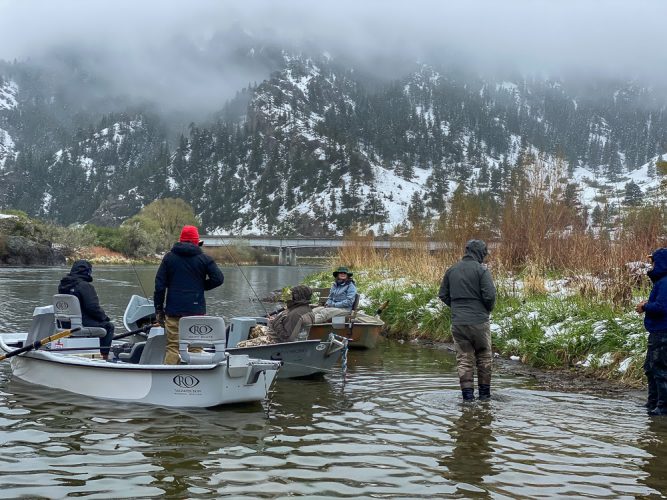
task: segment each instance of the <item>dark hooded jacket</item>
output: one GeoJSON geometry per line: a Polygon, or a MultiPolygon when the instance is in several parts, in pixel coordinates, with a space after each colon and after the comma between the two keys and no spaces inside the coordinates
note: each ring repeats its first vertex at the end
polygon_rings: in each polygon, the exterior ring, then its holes
{"type": "Polygon", "coordinates": [[[268,333],[274,343],[287,342],[291,342],[297,340],[298,335],[304,328],[308,328],[313,324],[315,317],[309,304],[312,296],[312,290],[308,287],[303,285],[299,285],[292,288],[292,300],[287,301],[287,309],[278,314],[269,324],[268,333]]]}
{"type": "Polygon", "coordinates": [[[644,306],[645,315],[644,322],[646,330],[650,333],[663,333],[667,334],[667,248],[663,248],[656,250],[653,254],[653,267],[647,274],[653,283],[653,286],[649,296],[648,301],[644,306]]]}
{"type": "Polygon", "coordinates": [[[69,273],[61,279],[58,288],[58,293],[74,295],[78,298],[82,313],[82,323],[84,326],[99,327],[110,320],[100,305],[98,296],[92,282],[92,266],[87,260],[79,260],[74,263],[69,273]]]}
{"type": "Polygon", "coordinates": [[[489,316],[494,307],[496,298],[496,290],[490,272],[482,263],[488,253],[486,245],[482,240],[469,240],[466,245],[465,254],[461,260],[446,270],[439,291],[439,298],[451,308],[452,324],[461,325],[472,325],[484,323],[489,321],[489,316]]]}
{"type": "Polygon", "coordinates": [[[177,242],[163,258],[156,275],[155,282],[154,302],[156,311],[163,311],[169,316],[206,315],[206,305],[204,292],[220,286],[224,280],[223,274],[212,258],[204,253],[199,246],[191,243],[177,242]]]}

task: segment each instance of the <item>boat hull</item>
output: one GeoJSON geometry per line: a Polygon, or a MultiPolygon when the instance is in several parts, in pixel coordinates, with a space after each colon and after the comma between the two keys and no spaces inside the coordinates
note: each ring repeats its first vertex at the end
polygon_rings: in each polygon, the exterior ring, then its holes
{"type": "Polygon", "coordinates": [[[334,328],[331,323],[318,323],[311,325],[309,333],[308,339],[321,339],[325,338],[331,333],[347,339],[350,348],[375,348],[383,328],[383,324],[368,324],[353,322],[351,328],[349,321],[345,323],[343,328],[334,328]]]}
{"type": "Polygon", "coordinates": [[[319,374],[330,372],[342,356],[344,346],[341,342],[335,343],[329,340],[307,340],[301,341],[240,348],[229,348],[225,351],[231,354],[245,354],[252,358],[270,360],[280,360],[283,364],[276,378],[295,378],[313,376],[319,374]]]}
{"type": "MultiPolygon", "coordinates": [[[[212,407],[227,404],[255,402],[264,400],[280,366],[279,362],[247,360],[243,357],[228,356],[222,363],[207,365],[137,365],[121,363],[111,363],[88,357],[40,351],[31,351],[11,358],[11,367],[14,376],[26,382],[96,398],[149,404],[168,407],[212,407]]],[[[0,346],[5,353],[13,350],[0,340],[0,346]]]]}

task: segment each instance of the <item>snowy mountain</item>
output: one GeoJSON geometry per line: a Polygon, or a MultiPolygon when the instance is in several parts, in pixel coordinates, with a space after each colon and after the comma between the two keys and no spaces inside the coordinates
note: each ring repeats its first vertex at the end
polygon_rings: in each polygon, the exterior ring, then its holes
{"type": "MultiPolygon", "coordinates": [[[[12,81],[4,81],[0,78],[0,110],[9,110],[14,109],[17,105],[16,95],[18,91],[18,87],[16,83],[12,81]]],[[[16,153],[15,144],[10,134],[1,127],[2,123],[0,120],[0,171],[4,166],[7,158],[15,158],[16,153]]]]}
{"type": "MultiPolygon", "coordinates": [[[[371,228],[378,234],[409,226],[414,220],[434,220],[446,210],[455,192],[486,194],[501,205],[513,172],[529,165],[564,180],[584,208],[616,206],[652,199],[660,182],[654,166],[665,152],[666,102],[660,95],[633,82],[594,82],[587,85],[542,78],[481,76],[422,64],[393,79],[379,79],[361,69],[329,57],[272,51],[266,67],[279,68],[259,83],[244,88],[209,120],[192,122],[187,133],[173,134],[179,127],[151,104],[124,103],[121,96],[95,94],[99,83],[76,72],[77,84],[88,97],[80,102],[59,89],[68,84],[19,64],[0,66],[0,169],[4,181],[0,187],[0,206],[15,208],[65,223],[88,222],[116,225],[158,197],[180,197],[192,204],[209,232],[260,233],[319,235],[339,233],[353,226],[371,228]]],[[[238,55],[257,66],[257,52],[247,49],[238,55]]]]}

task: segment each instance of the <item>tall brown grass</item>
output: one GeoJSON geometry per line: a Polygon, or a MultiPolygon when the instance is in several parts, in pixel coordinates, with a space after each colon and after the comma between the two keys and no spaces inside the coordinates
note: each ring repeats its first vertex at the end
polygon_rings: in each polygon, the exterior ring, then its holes
{"type": "Polygon", "coordinates": [[[388,272],[398,277],[407,277],[423,283],[429,283],[440,279],[446,266],[454,262],[456,258],[451,252],[443,251],[433,252],[428,249],[428,236],[416,231],[406,238],[396,238],[388,241],[390,248],[375,248],[371,245],[375,242],[373,237],[356,234],[348,235],[345,246],[341,247],[335,257],[335,265],[346,265],[355,270],[380,270],[388,272]],[[411,247],[403,247],[407,243],[411,247]]]}
{"type": "MultiPolygon", "coordinates": [[[[381,269],[399,276],[406,276],[425,283],[439,281],[445,269],[463,255],[465,242],[473,238],[486,240],[490,248],[489,264],[497,275],[522,274],[534,291],[543,291],[545,277],[550,273],[573,276],[588,275],[600,279],[605,285],[596,289],[596,295],[619,305],[628,305],[632,300],[632,289],[638,285],[638,277],[626,263],[646,260],[646,255],[667,243],[667,209],[663,206],[651,206],[629,209],[617,216],[612,228],[588,228],[586,212],[564,196],[564,186],[541,178],[531,183],[525,177],[512,180],[514,186],[506,196],[504,206],[494,206],[488,196],[469,195],[462,191],[455,194],[448,212],[442,215],[435,230],[429,232],[419,228],[412,231],[408,237],[394,239],[390,249],[373,249],[371,236],[350,235],[336,257],[337,263],[349,265],[354,269],[381,269]],[[444,243],[445,249],[437,252],[429,251],[427,245],[428,240],[444,243]],[[409,242],[413,248],[401,248],[398,242],[409,242]]],[[[591,285],[582,284],[582,295],[591,295],[591,285]]]]}

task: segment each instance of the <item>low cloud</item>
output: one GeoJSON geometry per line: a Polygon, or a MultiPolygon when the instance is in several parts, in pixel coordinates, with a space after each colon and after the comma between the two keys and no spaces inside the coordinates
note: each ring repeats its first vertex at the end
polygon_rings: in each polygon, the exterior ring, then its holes
{"type": "Polygon", "coordinates": [[[569,0],[439,1],[344,0],[332,1],[227,1],[209,0],[164,2],[156,0],[99,2],[84,0],[0,0],[0,59],[47,60],[60,50],[80,51],[96,75],[111,82],[117,92],[144,99],[155,99],[174,109],[214,110],[250,82],[267,78],[271,65],[241,63],[237,48],[251,38],[269,44],[321,50],[356,61],[369,69],[397,67],[402,60],[466,65],[479,70],[515,69],[524,72],[544,72],[551,75],[576,74],[583,78],[598,77],[635,78],[658,83],[667,78],[667,51],[661,50],[667,3],[660,0],[619,1],[569,0]]]}

